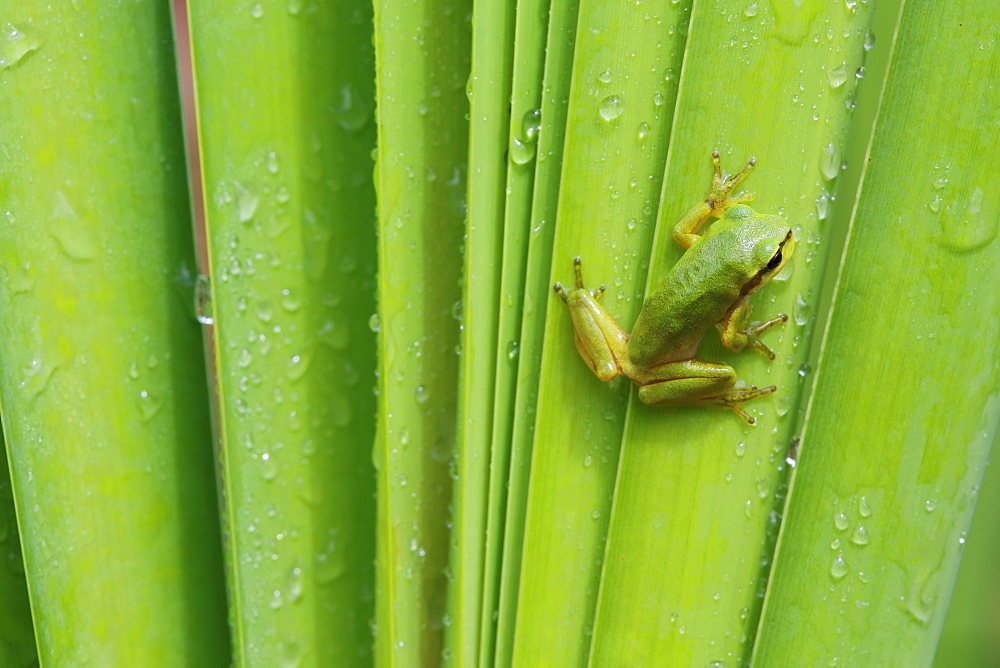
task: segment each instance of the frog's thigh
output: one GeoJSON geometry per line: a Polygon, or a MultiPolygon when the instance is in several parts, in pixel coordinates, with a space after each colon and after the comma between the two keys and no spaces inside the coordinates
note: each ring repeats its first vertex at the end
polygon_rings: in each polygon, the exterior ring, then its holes
{"type": "Polygon", "coordinates": [[[696,360],[689,360],[662,365],[651,370],[638,390],[640,400],[649,405],[676,403],[692,403],[704,398],[722,394],[734,386],[736,379],[736,371],[730,366],[703,362],[696,360]]]}
{"type": "Polygon", "coordinates": [[[584,297],[579,296],[579,291],[574,291],[568,301],[574,329],[574,339],[577,350],[594,374],[602,381],[609,381],[620,373],[618,359],[624,356],[624,342],[628,339],[621,328],[599,303],[588,294],[584,297]]]}

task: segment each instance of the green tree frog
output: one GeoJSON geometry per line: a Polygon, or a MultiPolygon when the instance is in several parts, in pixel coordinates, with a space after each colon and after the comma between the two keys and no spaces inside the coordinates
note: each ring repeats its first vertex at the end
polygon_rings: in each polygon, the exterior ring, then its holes
{"type": "Polygon", "coordinates": [[[630,336],[597,301],[606,289],[603,285],[592,291],[583,285],[580,257],[574,258],[575,288],[567,291],[557,282],[554,291],[566,302],[572,319],[577,350],[594,374],[604,382],[623,374],[637,383],[639,398],[646,404],[706,404],[729,408],[751,425],[756,421],[743,410],[742,403],[776,391],[776,387],[736,387],[737,374],[731,366],[696,360],[698,344],[713,324],[720,330],[722,343],[732,351],[756,350],[772,361],[775,354],[757,338],[760,333],[788,319],[784,313],[755,326],[750,323],[752,308],[748,298],[781,271],[792,254],[795,242],[791,227],[780,216],[758,214],[742,203],[753,200],[753,193],[730,194],[755,166],[754,158],[736,175],[723,175],[719,153],[713,152],[713,180],[705,198],[681,217],[673,229],[673,237],[686,251],[646,299],[630,336]],[[710,218],[718,218],[705,233],[698,235],[699,228],[710,218]]]}

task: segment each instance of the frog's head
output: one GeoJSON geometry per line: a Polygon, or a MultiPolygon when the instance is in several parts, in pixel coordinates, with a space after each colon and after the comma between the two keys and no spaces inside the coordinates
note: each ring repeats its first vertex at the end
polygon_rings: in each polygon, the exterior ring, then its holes
{"type": "Polygon", "coordinates": [[[748,279],[741,291],[742,296],[748,296],[758,290],[780,272],[792,255],[795,244],[793,232],[787,222],[779,216],[755,214],[740,221],[739,235],[745,248],[749,249],[748,279]]]}

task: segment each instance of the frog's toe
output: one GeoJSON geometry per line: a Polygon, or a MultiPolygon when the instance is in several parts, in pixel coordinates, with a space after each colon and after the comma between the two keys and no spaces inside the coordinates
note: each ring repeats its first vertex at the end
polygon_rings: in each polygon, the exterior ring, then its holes
{"type": "Polygon", "coordinates": [[[749,386],[738,388],[734,388],[725,394],[720,396],[705,398],[702,402],[723,407],[732,411],[744,420],[748,425],[755,425],[755,419],[743,410],[742,404],[750,400],[772,393],[776,391],[777,387],[773,385],[759,389],[755,386],[749,386]]]}
{"type": "Polygon", "coordinates": [[[568,302],[568,296],[561,282],[556,282],[553,286],[554,291],[564,302],[568,302]]]}
{"type": "Polygon", "coordinates": [[[713,214],[718,216],[726,209],[737,204],[748,202],[754,199],[754,193],[742,192],[732,197],[731,194],[736,185],[746,178],[756,165],[756,158],[750,158],[742,170],[734,174],[726,174],[722,171],[720,154],[715,150],[712,154],[713,168],[713,174],[712,185],[706,197],[706,203],[713,209],[713,214]]]}
{"type": "Polygon", "coordinates": [[[726,198],[725,205],[726,208],[739,204],[746,203],[755,200],[755,193],[751,192],[743,191],[734,196],[726,198]]]}
{"type": "Polygon", "coordinates": [[[743,410],[739,404],[735,404],[726,406],[728,408],[745,421],[749,426],[754,426],[756,422],[756,419],[748,414],[743,410]]]}
{"type": "Polygon", "coordinates": [[[740,182],[745,179],[756,165],[756,157],[751,157],[741,171],[736,174],[728,175],[725,180],[725,184],[731,189],[740,182]]]}
{"type": "Polygon", "coordinates": [[[582,277],[582,258],[579,256],[575,256],[573,260],[574,267],[575,281],[575,286],[578,290],[584,288],[584,283],[582,277]]]}

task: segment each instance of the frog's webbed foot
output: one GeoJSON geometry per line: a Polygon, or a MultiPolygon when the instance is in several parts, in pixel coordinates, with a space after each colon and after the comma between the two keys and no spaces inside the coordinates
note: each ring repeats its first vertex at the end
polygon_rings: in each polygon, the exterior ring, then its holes
{"type": "Polygon", "coordinates": [[[750,158],[742,170],[735,174],[724,175],[721,165],[721,159],[719,151],[714,151],[712,155],[713,167],[713,175],[712,184],[705,198],[705,202],[711,209],[711,216],[722,217],[726,209],[737,204],[748,202],[754,200],[754,194],[749,192],[741,192],[733,197],[732,192],[736,185],[746,178],[756,164],[756,158],[750,158]]]}
{"type": "Polygon", "coordinates": [[[721,406],[734,412],[749,425],[754,425],[756,420],[742,409],[742,404],[747,401],[772,393],[776,391],[776,386],[758,388],[754,385],[741,388],[734,388],[722,395],[702,399],[699,403],[721,406]]]}
{"type": "Polygon", "coordinates": [[[774,353],[758,338],[760,334],[771,327],[788,321],[788,316],[782,313],[769,320],[750,327],[750,320],[753,308],[751,304],[748,302],[733,311],[725,320],[718,324],[721,340],[724,346],[736,352],[748,349],[758,351],[768,359],[773,361],[775,357],[774,353]]]}
{"type": "Polygon", "coordinates": [[[782,313],[769,320],[758,325],[745,329],[743,333],[749,339],[746,348],[760,352],[772,362],[775,358],[775,354],[762,342],[757,338],[760,333],[775,325],[788,322],[788,316],[782,313]]]}
{"type": "MultiPolygon", "coordinates": [[[[580,256],[575,256],[573,261],[574,265],[575,283],[574,290],[579,290],[586,289],[582,277],[582,260],[580,256]]],[[[553,290],[561,297],[563,301],[568,303],[569,295],[560,281],[553,284],[553,290]]],[[[588,291],[594,299],[599,299],[605,292],[606,286],[602,284],[595,290],[588,291]]]]}

